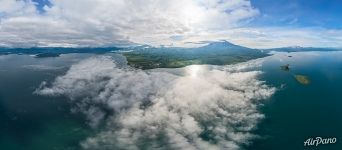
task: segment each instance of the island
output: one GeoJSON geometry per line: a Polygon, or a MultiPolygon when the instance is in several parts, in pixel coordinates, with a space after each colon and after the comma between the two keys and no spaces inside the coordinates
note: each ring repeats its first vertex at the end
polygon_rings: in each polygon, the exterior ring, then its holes
{"type": "Polygon", "coordinates": [[[310,84],[310,81],[308,77],[303,75],[294,75],[295,78],[299,83],[303,85],[307,85],[310,84]]]}

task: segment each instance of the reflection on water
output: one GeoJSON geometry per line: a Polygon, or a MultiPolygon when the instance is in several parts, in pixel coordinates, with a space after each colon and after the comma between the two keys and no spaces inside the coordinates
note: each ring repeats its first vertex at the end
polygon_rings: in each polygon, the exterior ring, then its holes
{"type": "MultiPolygon", "coordinates": [[[[303,142],[310,137],[335,137],[342,140],[342,119],[340,118],[342,102],[340,89],[342,89],[342,52],[298,52],[289,54],[293,57],[288,57],[289,53],[276,53],[272,56],[263,59],[261,69],[264,73],[259,78],[269,86],[277,87],[277,91],[269,101],[265,101],[260,110],[266,116],[254,132],[261,137],[245,148],[253,150],[267,150],[309,149],[313,147],[303,147],[303,142]],[[288,72],[278,68],[287,64],[291,67],[288,72]],[[305,75],[300,77],[300,81],[296,80],[295,75],[305,75]],[[310,82],[307,86],[303,86],[301,82],[305,83],[310,82]]],[[[87,125],[83,115],[71,113],[69,108],[73,107],[65,97],[46,97],[32,94],[42,81],[52,81],[58,76],[65,74],[71,65],[90,57],[94,54],[68,54],[53,58],[36,58],[26,55],[8,55],[0,56],[0,149],[36,150],[43,149],[80,149],[79,142],[98,133],[97,129],[92,129],[87,125]]],[[[194,65],[185,68],[185,74],[196,80],[206,68],[216,66],[194,65]]],[[[322,145],[317,149],[342,149],[341,142],[331,145],[322,145]]],[[[126,63],[123,57],[114,55],[114,59],[123,65],[126,63]]],[[[177,75],[180,69],[167,69],[177,75]]]]}

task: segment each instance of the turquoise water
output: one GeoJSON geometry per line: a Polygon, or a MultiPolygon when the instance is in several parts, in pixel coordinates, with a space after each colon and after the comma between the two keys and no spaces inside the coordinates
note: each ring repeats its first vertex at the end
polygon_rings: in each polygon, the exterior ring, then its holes
{"type": "MultiPolygon", "coordinates": [[[[60,57],[46,58],[37,58],[27,55],[8,55],[0,56],[0,149],[9,150],[45,150],[49,149],[56,150],[71,150],[80,149],[79,143],[87,137],[93,135],[96,130],[91,128],[87,125],[83,115],[71,113],[70,110],[72,106],[65,97],[56,98],[39,96],[33,93],[39,86],[42,81],[51,81],[60,75],[64,74],[69,68],[73,64],[90,57],[94,56],[94,54],[67,54],[60,57]]],[[[114,57],[112,54],[107,54],[114,57]]]]}
{"type": "MultiPolygon", "coordinates": [[[[265,119],[259,124],[257,129],[254,132],[260,137],[255,140],[245,149],[256,150],[267,150],[326,149],[330,150],[342,149],[342,145],[340,141],[342,138],[342,119],[340,115],[342,112],[341,105],[342,107],[342,52],[299,52],[295,53],[277,53],[265,59],[261,68],[264,73],[259,78],[271,86],[277,87],[277,91],[270,100],[265,101],[260,109],[265,115],[265,119]],[[304,147],[304,141],[309,138],[314,138],[318,136],[325,137],[333,137],[337,138],[337,143],[328,145],[320,145],[317,147],[304,147]],[[296,81],[293,75],[305,75],[310,79],[311,83],[307,85],[303,85],[296,81]],[[290,71],[285,71],[281,70],[280,65],[290,64],[290,71]]],[[[12,55],[0,56],[0,149],[11,150],[35,150],[58,149],[75,150],[81,148],[79,143],[85,139],[96,134],[98,129],[94,129],[88,126],[83,115],[72,113],[69,111],[72,106],[65,97],[45,97],[32,94],[42,81],[51,81],[58,76],[64,74],[71,65],[83,59],[93,56],[93,54],[67,54],[60,57],[52,58],[36,58],[26,55],[12,55]]]]}
{"type": "Polygon", "coordinates": [[[43,97],[32,94],[35,89],[43,80],[52,80],[58,75],[63,74],[71,64],[77,61],[77,59],[82,59],[89,56],[83,55],[72,55],[56,58],[50,58],[36,59],[30,56],[24,55],[9,55],[5,56],[0,56],[0,129],[0,149],[9,150],[23,150],[56,149],[75,149],[79,148],[79,141],[92,133],[85,124],[81,116],[70,114],[69,105],[65,99],[61,98],[43,97]]]}
{"type": "Polygon", "coordinates": [[[268,84],[279,88],[271,99],[266,102],[262,110],[267,118],[260,124],[256,133],[262,137],[262,138],[254,142],[248,149],[274,150],[305,149],[316,149],[333,150],[342,149],[342,120],[341,116],[342,112],[342,90],[342,52],[300,52],[296,53],[278,53],[271,57],[267,58],[263,65],[262,70],[265,72],[262,77],[268,84]],[[316,147],[304,147],[304,141],[310,138],[319,137],[317,136],[326,138],[333,137],[337,138],[337,143],[328,145],[320,145],[316,147]],[[308,76],[311,82],[309,85],[303,85],[296,81],[293,75],[299,74],[308,76]],[[290,63],[290,72],[282,71],[279,66],[290,63]],[[287,57],[290,55],[294,57],[287,57]]]}

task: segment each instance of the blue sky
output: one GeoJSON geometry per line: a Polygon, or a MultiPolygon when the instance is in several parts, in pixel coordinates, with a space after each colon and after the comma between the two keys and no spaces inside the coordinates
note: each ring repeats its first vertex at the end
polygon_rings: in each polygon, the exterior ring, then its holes
{"type": "Polygon", "coordinates": [[[237,44],[254,48],[265,48],[291,46],[336,47],[342,47],[342,10],[342,1],[338,0],[184,0],[180,1],[175,0],[74,0],[0,0],[0,46],[10,47],[55,46],[73,47],[92,46],[110,46],[140,44],[147,44],[155,46],[165,45],[182,46],[196,46],[188,43],[204,43],[201,41],[227,40],[237,44]]]}
{"type": "MultiPolygon", "coordinates": [[[[249,25],[254,26],[287,26],[310,27],[314,26],[319,27],[337,29],[342,29],[342,0],[251,0],[252,6],[256,8],[260,11],[261,15],[255,18],[249,25]]],[[[43,7],[46,5],[51,6],[50,0],[32,0],[37,3],[37,8],[40,12],[44,12],[43,7]]]]}
{"type": "Polygon", "coordinates": [[[262,15],[256,19],[252,24],[258,26],[287,26],[310,27],[315,26],[319,27],[337,29],[342,29],[342,0],[251,0],[253,6],[259,9],[262,15]]]}
{"type": "Polygon", "coordinates": [[[45,11],[44,10],[44,6],[49,6],[50,8],[51,4],[49,0],[33,0],[33,2],[36,2],[36,6],[39,11],[39,12],[44,13],[45,11]]]}

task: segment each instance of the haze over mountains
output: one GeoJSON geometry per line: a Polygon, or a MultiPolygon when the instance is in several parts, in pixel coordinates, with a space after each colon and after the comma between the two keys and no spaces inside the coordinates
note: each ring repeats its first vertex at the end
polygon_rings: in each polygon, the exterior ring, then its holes
{"type": "Polygon", "coordinates": [[[325,47],[327,48],[321,47],[308,47],[294,46],[290,46],[292,47],[287,47],[275,48],[267,49],[263,49],[264,52],[276,51],[281,52],[293,52],[310,51],[340,51],[341,49],[342,48],[337,48],[325,47]]]}
{"type": "Polygon", "coordinates": [[[193,48],[179,48],[173,47],[169,48],[165,47],[158,48],[152,47],[147,47],[142,49],[130,51],[123,53],[124,56],[126,56],[129,65],[139,68],[145,69],[160,68],[176,68],[194,64],[202,64],[221,65],[225,65],[249,60],[262,57],[268,56],[268,54],[262,52],[256,49],[252,49],[233,44],[227,41],[219,41],[217,42],[212,42],[207,45],[201,47],[193,48]]]}
{"type": "Polygon", "coordinates": [[[34,47],[20,48],[4,47],[0,47],[0,55],[7,54],[28,54],[51,53],[57,53],[61,54],[70,53],[103,53],[117,51],[121,50],[125,51],[130,50],[149,50],[154,51],[158,49],[166,51],[167,50],[179,51],[180,50],[185,50],[193,52],[200,52],[198,53],[209,52],[214,53],[224,51],[237,52],[235,53],[244,52],[250,50],[260,50],[264,52],[277,51],[293,52],[304,51],[332,51],[339,50],[339,48],[328,48],[306,47],[296,46],[265,49],[254,49],[237,45],[225,40],[220,41],[208,42],[208,44],[200,47],[191,48],[175,47],[165,47],[163,46],[159,47],[155,47],[148,45],[143,45],[127,47],[114,46],[112,47],[34,47]]]}
{"type": "Polygon", "coordinates": [[[14,48],[0,48],[0,55],[9,54],[27,54],[34,55],[38,58],[49,57],[57,57],[61,54],[76,53],[93,53],[97,54],[110,53],[119,53],[126,57],[128,64],[134,67],[143,69],[164,68],[176,68],[196,64],[225,65],[247,61],[253,59],[269,56],[271,51],[293,52],[304,51],[335,51],[340,49],[327,48],[295,47],[290,47],[267,49],[253,49],[237,45],[224,40],[220,40],[222,41],[210,42],[206,45],[199,47],[188,48],[178,47],[155,47],[148,45],[144,45],[129,47],[93,47],[73,48],[51,47],[14,48]]]}

